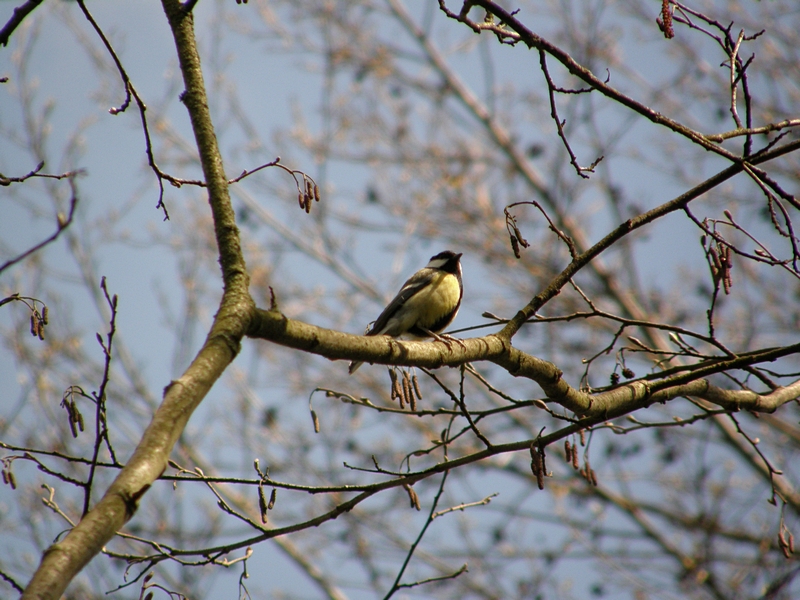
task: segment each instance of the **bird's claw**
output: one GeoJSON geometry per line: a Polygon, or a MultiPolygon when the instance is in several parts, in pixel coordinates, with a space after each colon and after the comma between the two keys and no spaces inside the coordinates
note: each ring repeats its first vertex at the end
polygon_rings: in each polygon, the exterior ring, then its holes
{"type": "Polygon", "coordinates": [[[437,341],[444,343],[448,349],[452,351],[452,342],[458,343],[462,348],[462,349],[467,350],[466,346],[463,341],[457,338],[451,336],[447,334],[437,334],[430,332],[432,337],[437,341]]]}

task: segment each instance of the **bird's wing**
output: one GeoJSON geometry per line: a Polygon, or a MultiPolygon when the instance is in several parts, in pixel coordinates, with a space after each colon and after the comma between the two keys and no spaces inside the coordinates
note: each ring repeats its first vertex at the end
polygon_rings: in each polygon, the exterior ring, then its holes
{"type": "Polygon", "coordinates": [[[433,274],[433,270],[428,268],[423,268],[410,277],[403,285],[399,292],[378,317],[370,330],[366,335],[379,335],[383,334],[392,335],[398,335],[406,332],[383,331],[391,319],[404,304],[432,280],[433,274]]]}

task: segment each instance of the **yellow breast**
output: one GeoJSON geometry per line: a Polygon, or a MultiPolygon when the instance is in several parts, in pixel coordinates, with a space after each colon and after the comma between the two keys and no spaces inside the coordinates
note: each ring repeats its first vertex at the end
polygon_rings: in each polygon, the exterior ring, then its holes
{"type": "Polygon", "coordinates": [[[416,322],[406,324],[408,328],[416,326],[428,329],[433,327],[442,319],[449,315],[458,304],[461,292],[458,280],[454,274],[440,272],[435,275],[431,284],[416,294],[406,302],[406,307],[413,310],[406,311],[410,319],[416,322]]]}

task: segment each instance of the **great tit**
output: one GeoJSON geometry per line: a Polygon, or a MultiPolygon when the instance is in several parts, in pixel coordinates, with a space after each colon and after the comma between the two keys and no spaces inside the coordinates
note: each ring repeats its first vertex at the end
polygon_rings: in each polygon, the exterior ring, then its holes
{"type": "MultiPolygon", "coordinates": [[[[442,339],[437,334],[442,331],[454,320],[461,303],[463,290],[460,260],[462,254],[446,250],[432,257],[426,266],[418,271],[405,282],[399,292],[383,311],[365,335],[369,336],[388,335],[395,338],[418,339],[433,337],[437,339],[442,339]]],[[[349,374],[354,373],[363,362],[353,361],[349,367],[349,374]]]]}

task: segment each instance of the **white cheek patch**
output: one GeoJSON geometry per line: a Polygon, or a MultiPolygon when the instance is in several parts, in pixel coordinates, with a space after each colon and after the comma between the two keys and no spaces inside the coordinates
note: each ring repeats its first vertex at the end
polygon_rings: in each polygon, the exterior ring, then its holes
{"type": "Polygon", "coordinates": [[[448,261],[448,259],[445,259],[439,258],[437,259],[433,259],[428,263],[427,268],[439,269],[443,267],[448,261]]]}

